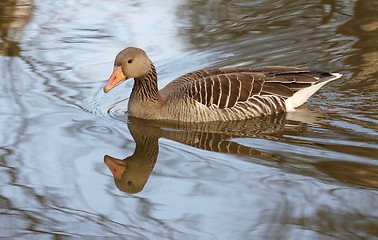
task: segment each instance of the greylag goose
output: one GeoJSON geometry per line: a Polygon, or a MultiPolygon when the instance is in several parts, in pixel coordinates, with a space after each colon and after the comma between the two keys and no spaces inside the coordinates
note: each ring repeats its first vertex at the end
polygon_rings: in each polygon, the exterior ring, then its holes
{"type": "Polygon", "coordinates": [[[113,72],[103,89],[106,93],[127,79],[134,78],[134,84],[128,104],[128,114],[133,117],[145,119],[191,122],[229,121],[246,119],[278,113],[292,111],[304,103],[307,99],[328,82],[340,78],[341,74],[301,68],[274,66],[251,68],[213,68],[200,70],[188,73],[175,79],[159,91],[158,87],[156,70],[152,62],[141,48],[128,47],[117,54],[115,59],[113,72]]]}

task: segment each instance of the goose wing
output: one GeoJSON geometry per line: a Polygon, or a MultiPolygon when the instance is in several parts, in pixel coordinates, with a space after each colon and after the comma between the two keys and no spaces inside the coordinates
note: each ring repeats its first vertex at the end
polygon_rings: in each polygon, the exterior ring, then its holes
{"type": "Polygon", "coordinates": [[[241,102],[246,102],[251,98],[255,96],[274,96],[286,99],[292,96],[299,90],[313,85],[333,75],[329,73],[298,68],[280,67],[273,67],[249,68],[218,68],[195,71],[184,75],[173,81],[164,88],[161,92],[174,91],[184,91],[185,95],[207,106],[214,106],[220,109],[230,108],[241,102]]]}

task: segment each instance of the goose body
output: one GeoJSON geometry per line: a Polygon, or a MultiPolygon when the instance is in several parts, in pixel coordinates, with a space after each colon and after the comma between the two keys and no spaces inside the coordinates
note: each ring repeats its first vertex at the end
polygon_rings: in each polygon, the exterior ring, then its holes
{"type": "Polygon", "coordinates": [[[104,93],[109,91],[127,79],[131,78],[135,80],[128,106],[128,115],[144,119],[189,122],[201,122],[241,120],[256,117],[291,111],[303,104],[314,93],[327,83],[340,77],[340,73],[331,73],[302,68],[275,66],[252,68],[214,68],[200,70],[188,73],[175,79],[159,91],[157,83],[157,75],[155,67],[144,51],[138,48],[128,47],[119,53],[115,60],[113,73],[104,87],[104,93]]]}

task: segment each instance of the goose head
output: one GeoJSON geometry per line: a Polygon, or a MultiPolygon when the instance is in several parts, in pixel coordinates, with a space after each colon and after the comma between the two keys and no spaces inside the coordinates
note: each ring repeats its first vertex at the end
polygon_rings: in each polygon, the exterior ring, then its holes
{"type": "Polygon", "coordinates": [[[126,80],[130,78],[138,78],[146,75],[151,67],[151,62],[146,53],[141,49],[133,47],[128,47],[123,50],[117,54],[116,58],[115,58],[113,71],[108,81],[102,90],[106,93],[126,80]]]}

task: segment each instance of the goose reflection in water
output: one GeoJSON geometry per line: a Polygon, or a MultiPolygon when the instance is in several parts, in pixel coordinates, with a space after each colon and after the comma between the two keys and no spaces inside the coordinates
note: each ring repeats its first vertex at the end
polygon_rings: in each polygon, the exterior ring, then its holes
{"type": "MultiPolygon", "coordinates": [[[[159,150],[158,141],[161,137],[175,141],[193,147],[209,151],[247,156],[253,162],[266,165],[277,164],[283,169],[303,175],[307,175],[327,181],[336,181],[346,184],[377,189],[378,185],[376,177],[378,173],[378,168],[369,164],[363,163],[353,164],[348,161],[340,159],[327,160],[327,158],[317,158],[305,160],[302,155],[300,162],[293,160],[293,154],[289,157],[282,155],[277,151],[262,151],[238,143],[234,138],[253,138],[271,140],[275,142],[285,142],[289,144],[295,142],[304,145],[313,145],[313,143],[304,141],[286,138],[287,135],[300,136],[307,132],[307,123],[315,121],[318,116],[313,112],[304,111],[301,116],[279,115],[263,117],[244,121],[201,123],[194,124],[186,123],[165,123],[129,118],[128,127],[136,145],[134,153],[130,156],[123,159],[119,159],[106,155],[103,160],[112,173],[117,188],[122,191],[133,194],[142,191],[152,172],[158,157],[159,150]],[[303,169],[297,166],[303,164],[303,169]]],[[[291,154],[295,153],[298,149],[293,150],[291,154]]],[[[329,143],[328,148],[333,146],[329,143]]]]}
{"type": "MultiPolygon", "coordinates": [[[[106,155],[104,157],[104,161],[113,175],[117,188],[122,191],[129,193],[138,193],[143,189],[152,171],[157,160],[159,150],[158,139],[161,137],[176,141],[190,146],[209,151],[241,155],[263,159],[271,159],[274,154],[256,150],[233,141],[230,138],[260,137],[258,138],[274,138],[274,134],[278,133],[284,129],[286,120],[284,114],[280,115],[263,117],[249,120],[232,122],[192,123],[167,123],[163,124],[151,121],[129,118],[128,128],[135,141],[136,145],[134,153],[130,156],[123,159],[119,159],[106,155]]],[[[296,124],[296,131],[300,131],[301,128],[296,124]]]]}
{"type": "Polygon", "coordinates": [[[116,186],[120,190],[129,193],[137,193],[141,191],[146,183],[153,169],[158,157],[158,142],[160,129],[156,128],[147,128],[144,126],[140,126],[135,124],[129,123],[128,126],[131,134],[135,141],[136,145],[134,153],[130,156],[122,160],[106,155],[104,157],[104,161],[113,175],[116,186]]]}

